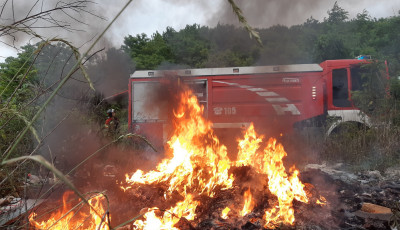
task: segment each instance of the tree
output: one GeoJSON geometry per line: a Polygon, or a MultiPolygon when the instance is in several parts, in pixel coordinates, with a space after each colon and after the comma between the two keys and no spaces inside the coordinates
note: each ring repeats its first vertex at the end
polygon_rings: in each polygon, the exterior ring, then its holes
{"type": "Polygon", "coordinates": [[[167,43],[175,57],[175,64],[186,65],[193,67],[203,67],[208,57],[210,46],[210,42],[202,35],[201,31],[207,28],[203,28],[196,24],[191,25],[186,25],[186,27],[178,32],[177,32],[171,28],[167,28],[167,32],[163,33],[163,37],[167,43]]]}
{"type": "Polygon", "coordinates": [[[319,22],[319,21],[311,16],[311,17],[306,19],[306,22],[302,25],[307,26],[314,26],[318,24],[319,22]]]}
{"type": "Polygon", "coordinates": [[[205,66],[211,68],[225,67],[242,66],[248,66],[253,64],[254,60],[246,55],[238,52],[234,52],[231,50],[224,50],[226,51],[215,52],[210,54],[208,58],[206,63],[204,63],[205,66]]]}
{"type": "MultiPolygon", "coordinates": [[[[28,44],[21,47],[22,52],[18,53],[17,57],[10,57],[6,58],[4,63],[0,63],[0,101],[0,152],[4,153],[20,132],[25,128],[27,121],[31,118],[34,107],[32,106],[27,107],[26,104],[30,102],[34,97],[36,93],[34,89],[38,81],[37,74],[37,70],[34,66],[35,46],[28,44]]],[[[19,153],[24,153],[32,151],[33,147],[33,138],[30,136],[25,136],[22,140],[13,156],[19,156],[19,153]]],[[[0,179],[2,179],[1,174],[0,179]]]]}
{"type": "Polygon", "coordinates": [[[141,53],[144,47],[148,43],[150,39],[148,38],[146,34],[142,33],[143,34],[138,34],[134,37],[131,35],[126,36],[128,37],[124,37],[123,46],[122,44],[121,49],[125,51],[126,53],[130,55],[133,60],[137,54],[141,53]]]}
{"type": "Polygon", "coordinates": [[[130,55],[136,66],[136,69],[140,70],[147,69],[154,69],[158,67],[161,63],[166,62],[174,62],[174,57],[169,46],[160,34],[157,32],[152,35],[149,39],[146,34],[137,35],[136,37],[129,36],[124,38],[124,45],[120,48],[130,55]]]}
{"type": "Polygon", "coordinates": [[[344,42],[339,36],[335,36],[332,34],[323,34],[319,36],[315,46],[314,57],[314,58],[317,62],[321,62],[326,60],[343,59],[349,58],[349,51],[344,42]]]}
{"type": "Polygon", "coordinates": [[[32,45],[28,44],[20,48],[23,52],[18,53],[17,57],[10,57],[6,58],[4,63],[0,63],[0,97],[1,101],[9,103],[21,103],[25,101],[31,97],[31,93],[29,89],[29,85],[34,84],[37,79],[37,71],[33,65],[34,61],[34,52],[36,48],[32,45]]]}
{"type": "Polygon", "coordinates": [[[348,12],[342,8],[338,5],[337,1],[335,1],[333,8],[327,12],[328,14],[328,19],[325,19],[327,22],[336,24],[339,23],[346,21],[348,18],[348,12]]]}

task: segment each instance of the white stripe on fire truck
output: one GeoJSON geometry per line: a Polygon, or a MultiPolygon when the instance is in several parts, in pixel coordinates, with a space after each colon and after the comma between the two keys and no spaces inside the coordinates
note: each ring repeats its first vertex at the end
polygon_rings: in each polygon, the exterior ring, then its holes
{"type": "Polygon", "coordinates": [[[260,88],[248,88],[249,91],[257,92],[258,91],[268,91],[266,89],[260,88]]]}
{"type": "Polygon", "coordinates": [[[253,88],[250,86],[245,85],[241,85],[237,83],[233,83],[221,81],[213,81],[215,82],[225,84],[232,86],[235,86],[241,88],[246,89],[255,93],[262,97],[266,97],[264,99],[267,101],[271,103],[284,102],[289,102],[289,100],[287,98],[283,97],[276,97],[280,95],[274,92],[261,88],[253,88]],[[274,97],[276,98],[267,98],[269,97],[274,97]]]}
{"type": "Polygon", "coordinates": [[[256,94],[260,95],[259,96],[265,97],[276,96],[280,96],[274,92],[256,92],[256,94]]]}
{"type": "Polygon", "coordinates": [[[267,100],[269,102],[289,102],[289,100],[285,98],[281,97],[283,98],[265,98],[265,100],[267,100]]]}

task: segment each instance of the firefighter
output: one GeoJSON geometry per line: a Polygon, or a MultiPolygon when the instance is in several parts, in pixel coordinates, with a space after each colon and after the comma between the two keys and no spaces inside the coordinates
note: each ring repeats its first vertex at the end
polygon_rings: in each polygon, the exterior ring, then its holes
{"type": "Polygon", "coordinates": [[[114,109],[110,109],[108,110],[107,111],[108,117],[106,121],[105,122],[105,128],[108,134],[116,134],[118,129],[119,124],[119,120],[118,119],[115,115],[115,111],[114,109]]]}

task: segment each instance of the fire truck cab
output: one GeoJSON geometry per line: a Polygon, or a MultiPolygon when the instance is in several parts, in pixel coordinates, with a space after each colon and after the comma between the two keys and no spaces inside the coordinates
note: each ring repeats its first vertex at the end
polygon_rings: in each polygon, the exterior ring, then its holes
{"type": "MultiPolygon", "coordinates": [[[[254,123],[257,127],[262,127],[264,133],[274,135],[291,132],[294,127],[301,127],[316,123],[323,124],[327,116],[337,117],[336,122],[329,127],[327,134],[342,122],[356,122],[369,125],[369,118],[355,107],[351,98],[351,91],[360,90],[362,86],[361,71],[360,65],[367,63],[367,60],[347,59],[345,60],[328,60],[318,64],[305,64],[241,67],[212,68],[194,69],[182,69],[174,70],[173,74],[183,82],[191,87],[200,104],[204,106],[204,116],[212,121],[214,129],[230,130],[248,127],[250,123],[254,123]]],[[[143,134],[151,141],[153,137],[166,137],[165,127],[168,119],[163,111],[166,106],[164,101],[152,102],[153,96],[159,88],[160,84],[165,81],[165,71],[159,70],[148,70],[144,71],[136,71],[130,76],[129,87],[129,126],[133,132],[143,134]]]]}

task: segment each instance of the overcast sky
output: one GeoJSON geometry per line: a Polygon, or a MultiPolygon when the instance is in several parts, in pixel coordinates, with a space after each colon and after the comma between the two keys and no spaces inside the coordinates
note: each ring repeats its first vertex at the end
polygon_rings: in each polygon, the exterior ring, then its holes
{"type": "MultiPolygon", "coordinates": [[[[224,24],[237,24],[237,20],[226,0],[134,0],[113,26],[102,41],[101,46],[112,47],[110,46],[120,47],[125,36],[143,33],[150,35],[157,31],[161,33],[169,26],[178,30],[189,24],[198,24],[213,27],[219,23],[224,24]]],[[[288,25],[301,24],[310,16],[321,21],[327,16],[327,11],[332,8],[335,0],[236,0],[235,2],[240,6],[250,25],[256,28],[266,28],[277,24],[288,25]]],[[[365,9],[374,18],[387,17],[397,15],[400,9],[400,0],[337,0],[339,6],[349,12],[349,17],[353,18],[365,9]]],[[[63,31],[47,30],[38,31],[48,37],[57,36],[71,41],[78,47],[82,45],[105,27],[107,22],[86,14],[83,19],[88,25],[77,24],[76,27],[84,31],[71,33],[63,31]]],[[[126,2],[121,0],[95,0],[97,4],[91,5],[90,11],[111,20],[126,2]]],[[[15,15],[16,19],[25,15],[36,1],[26,0],[14,0],[15,15]]],[[[4,57],[15,55],[16,51],[0,43],[0,61],[4,61],[4,57]]],[[[6,6],[0,21],[1,25],[7,25],[12,17],[10,1],[8,1],[9,8],[6,6]]],[[[45,6],[52,7],[58,0],[43,0],[45,6]]],[[[26,37],[18,37],[17,44],[26,44],[28,41],[26,37]]],[[[1,37],[0,42],[10,42],[1,37]]],[[[1,6],[7,1],[1,0],[1,6]]]]}

